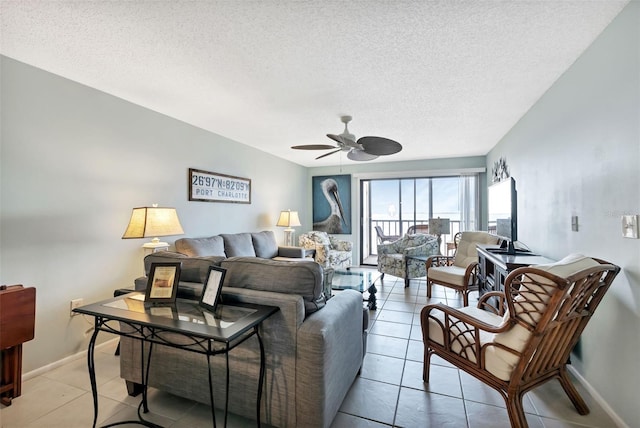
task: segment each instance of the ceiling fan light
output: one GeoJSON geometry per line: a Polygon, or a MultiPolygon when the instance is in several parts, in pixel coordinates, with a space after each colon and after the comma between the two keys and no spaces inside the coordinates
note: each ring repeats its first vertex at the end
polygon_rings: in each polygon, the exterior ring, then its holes
{"type": "Polygon", "coordinates": [[[361,149],[351,149],[347,155],[347,158],[354,161],[368,161],[376,159],[379,156],[370,154],[361,149]]]}

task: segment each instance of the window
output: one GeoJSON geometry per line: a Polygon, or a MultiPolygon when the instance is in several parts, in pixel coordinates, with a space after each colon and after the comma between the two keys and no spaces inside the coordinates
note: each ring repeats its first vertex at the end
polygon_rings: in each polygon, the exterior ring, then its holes
{"type": "Polygon", "coordinates": [[[450,218],[451,233],[442,237],[444,249],[447,242],[451,242],[456,232],[467,230],[476,230],[478,224],[478,174],[446,177],[430,177],[391,179],[379,179],[361,180],[363,231],[361,252],[363,264],[375,264],[376,249],[378,238],[375,227],[379,226],[385,235],[394,236],[403,236],[412,225],[428,224],[429,218],[450,218]]]}

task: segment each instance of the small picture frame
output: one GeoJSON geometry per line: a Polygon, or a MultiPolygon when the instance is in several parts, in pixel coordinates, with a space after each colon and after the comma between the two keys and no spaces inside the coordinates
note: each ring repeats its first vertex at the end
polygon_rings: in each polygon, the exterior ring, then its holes
{"type": "Polygon", "coordinates": [[[622,215],[622,227],[623,237],[627,238],[638,239],[639,236],[638,231],[638,215],[622,215]]]}
{"type": "Polygon", "coordinates": [[[170,304],[175,303],[176,298],[181,267],[181,263],[175,263],[152,263],[148,280],[145,297],[145,304],[170,304]]]}
{"type": "Polygon", "coordinates": [[[215,266],[210,266],[208,274],[204,284],[203,291],[199,302],[200,306],[212,312],[215,312],[220,301],[221,290],[226,272],[226,269],[215,266]]]}

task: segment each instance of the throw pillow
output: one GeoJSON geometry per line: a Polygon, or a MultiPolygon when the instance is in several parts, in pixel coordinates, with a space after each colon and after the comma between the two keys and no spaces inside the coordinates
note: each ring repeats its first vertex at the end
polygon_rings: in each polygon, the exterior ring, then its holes
{"type": "Polygon", "coordinates": [[[224,241],[224,247],[227,257],[257,257],[253,245],[252,237],[250,233],[238,233],[236,234],[220,234],[224,241]]]}
{"type": "Polygon", "coordinates": [[[175,241],[176,250],[180,253],[193,257],[214,256],[226,257],[225,251],[224,242],[221,236],[210,236],[212,237],[196,238],[182,238],[175,241]]]}
{"type": "Polygon", "coordinates": [[[270,259],[278,256],[278,246],[276,240],[275,235],[273,231],[263,231],[256,233],[252,233],[251,236],[256,256],[262,258],[270,259]]]}

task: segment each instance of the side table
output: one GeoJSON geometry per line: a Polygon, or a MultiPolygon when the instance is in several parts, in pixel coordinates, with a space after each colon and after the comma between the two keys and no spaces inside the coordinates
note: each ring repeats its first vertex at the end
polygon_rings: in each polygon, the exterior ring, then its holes
{"type": "Polygon", "coordinates": [[[35,302],[36,290],[32,287],[25,288],[21,285],[3,286],[0,289],[0,337],[0,365],[1,369],[0,396],[0,402],[6,406],[11,405],[12,399],[21,395],[22,362],[22,344],[34,338],[35,322],[35,302]]]}
{"type": "MultiPolygon", "coordinates": [[[[108,425],[137,424],[148,426],[157,426],[142,419],[141,412],[149,412],[147,401],[147,386],[153,346],[168,346],[206,356],[209,369],[208,377],[213,426],[216,427],[211,365],[210,358],[215,355],[228,353],[251,337],[256,336],[260,349],[260,372],[257,380],[256,417],[259,428],[260,424],[260,406],[265,373],[265,352],[259,329],[263,321],[278,311],[279,307],[237,303],[233,305],[220,305],[215,314],[202,310],[196,301],[184,299],[177,299],[176,303],[167,307],[176,315],[169,318],[158,314],[150,308],[145,308],[143,302],[144,298],[142,293],[133,293],[73,309],[72,311],[95,317],[94,332],[89,342],[87,360],[93,398],[94,410],[93,428],[96,426],[98,415],[98,396],[96,380],[94,355],[97,336],[100,330],[141,341],[141,359],[142,400],[138,409],[139,420],[126,421],[108,425]],[[111,325],[113,322],[129,327],[124,329],[111,325]],[[145,345],[148,351],[145,364],[145,345]]],[[[229,359],[226,357],[226,384],[224,414],[224,427],[227,423],[229,393],[229,359]]]]}

